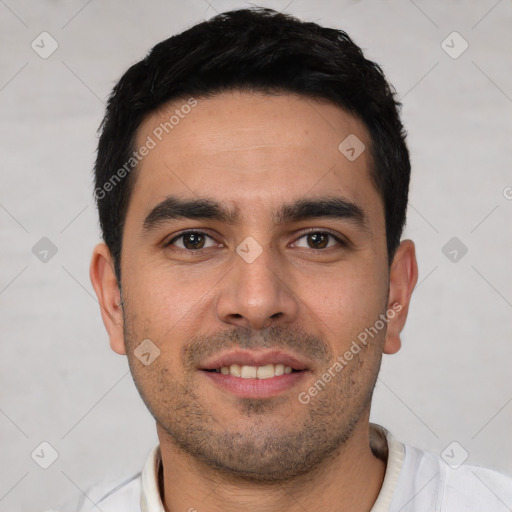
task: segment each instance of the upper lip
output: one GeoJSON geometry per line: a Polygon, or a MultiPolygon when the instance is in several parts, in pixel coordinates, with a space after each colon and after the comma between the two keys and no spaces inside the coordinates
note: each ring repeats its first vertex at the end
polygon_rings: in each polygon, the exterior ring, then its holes
{"type": "Polygon", "coordinates": [[[299,357],[287,352],[281,350],[261,351],[239,350],[234,350],[218,354],[208,359],[200,366],[200,370],[212,370],[217,369],[234,364],[252,366],[264,366],[270,364],[282,364],[296,370],[304,370],[308,369],[308,363],[299,357]]]}

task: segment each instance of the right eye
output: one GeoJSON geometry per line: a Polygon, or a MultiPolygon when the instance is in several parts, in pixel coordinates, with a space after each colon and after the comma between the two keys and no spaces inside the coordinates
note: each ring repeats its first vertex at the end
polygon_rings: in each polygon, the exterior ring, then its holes
{"type": "Polygon", "coordinates": [[[197,231],[187,231],[181,233],[170,240],[165,246],[168,247],[173,245],[183,250],[187,250],[196,251],[217,245],[212,237],[203,232],[197,231]],[[212,241],[211,245],[206,245],[208,239],[212,241]]]}

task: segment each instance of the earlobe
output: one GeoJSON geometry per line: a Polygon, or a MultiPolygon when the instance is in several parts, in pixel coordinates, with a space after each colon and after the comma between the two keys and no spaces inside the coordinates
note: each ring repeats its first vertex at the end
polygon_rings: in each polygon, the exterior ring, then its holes
{"type": "Polygon", "coordinates": [[[114,266],[110,251],[105,243],[100,243],[94,248],[90,266],[90,279],[99,301],[102,318],[110,339],[110,345],[113,351],[122,355],[126,354],[124,343],[123,326],[124,321],[122,308],[120,291],[114,269],[114,266]]]}
{"type": "Polygon", "coordinates": [[[388,308],[387,315],[388,319],[387,330],[383,348],[383,352],[387,354],[394,354],[400,349],[401,345],[400,333],[405,325],[412,293],[417,282],[418,276],[418,269],[416,260],[414,243],[410,240],[402,241],[395,254],[390,270],[389,287],[388,308]]]}

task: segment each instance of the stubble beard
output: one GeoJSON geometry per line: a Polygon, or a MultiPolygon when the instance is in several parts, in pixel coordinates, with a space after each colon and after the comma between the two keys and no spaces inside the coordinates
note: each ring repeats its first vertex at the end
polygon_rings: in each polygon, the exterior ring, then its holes
{"type": "MultiPolygon", "coordinates": [[[[130,368],[137,388],[145,404],[171,443],[186,455],[233,480],[238,479],[256,484],[278,484],[291,480],[320,468],[330,459],[338,455],[349,440],[359,422],[368,415],[381,361],[381,350],[379,346],[368,345],[307,404],[301,404],[294,393],[287,400],[290,412],[286,417],[280,412],[283,397],[260,399],[238,398],[226,406],[231,408],[233,421],[220,420],[215,417],[215,411],[197,392],[197,376],[194,370],[185,371],[183,381],[178,381],[164,365],[163,357],[159,357],[148,367],[143,368],[138,359],[133,356],[133,350],[143,337],[137,334],[125,315],[124,334],[130,368]]],[[[333,356],[326,351],[322,355],[329,360],[323,361],[324,370],[333,365],[333,356]]],[[[308,387],[322,375],[323,371],[313,377],[308,387]]],[[[326,345],[322,340],[316,340],[319,344],[326,345]]],[[[243,340],[238,346],[244,346],[243,340]]]]}

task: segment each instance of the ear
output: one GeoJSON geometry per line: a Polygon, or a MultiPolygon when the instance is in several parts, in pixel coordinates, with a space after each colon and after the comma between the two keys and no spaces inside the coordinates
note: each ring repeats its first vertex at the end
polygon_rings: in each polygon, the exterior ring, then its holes
{"type": "Polygon", "coordinates": [[[410,240],[403,240],[396,252],[390,269],[389,286],[388,309],[387,315],[389,319],[387,326],[387,331],[384,343],[383,352],[386,354],[392,354],[397,353],[401,346],[400,333],[405,325],[411,296],[413,290],[416,285],[418,277],[418,268],[415,253],[415,244],[410,240]]]}
{"type": "Polygon", "coordinates": [[[123,327],[123,314],[121,302],[121,295],[114,269],[114,264],[109,250],[105,243],[100,243],[94,249],[90,266],[90,278],[100,304],[102,318],[110,339],[110,345],[113,351],[121,355],[126,354],[124,342],[123,327]]]}

